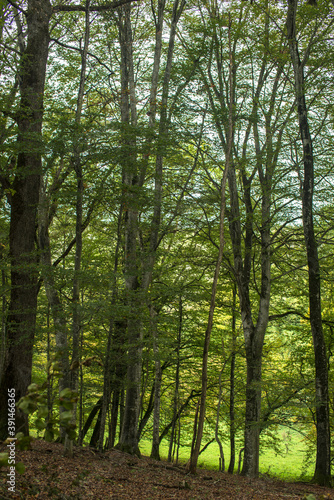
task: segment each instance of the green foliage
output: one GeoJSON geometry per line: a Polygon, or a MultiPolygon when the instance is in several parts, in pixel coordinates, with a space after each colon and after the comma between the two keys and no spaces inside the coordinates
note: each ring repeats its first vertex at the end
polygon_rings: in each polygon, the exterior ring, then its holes
{"type": "Polygon", "coordinates": [[[47,380],[40,385],[35,383],[29,385],[27,395],[21,398],[17,404],[18,408],[30,415],[34,415],[33,424],[38,433],[44,430],[44,438],[48,441],[52,441],[59,433],[59,427],[63,428],[70,439],[75,439],[76,435],[76,425],[73,421],[73,410],[78,398],[77,392],[68,388],[63,389],[57,399],[57,403],[63,410],[59,412],[59,416],[53,416],[50,419],[47,395],[47,389],[52,377],[60,378],[62,375],[60,371],[60,366],[57,360],[58,354],[48,366],[49,375],[47,380]]]}
{"type": "MultiPolygon", "coordinates": [[[[2,452],[0,455],[0,467],[11,467],[9,468],[15,467],[15,469],[19,474],[23,474],[25,471],[25,465],[21,462],[16,462],[15,459],[10,452],[2,452]]],[[[25,446],[26,441],[23,435],[21,437],[19,432],[14,439],[6,439],[5,444],[9,445],[13,445],[21,449],[26,449],[25,446]]]]}
{"type": "MultiPolygon", "coordinates": [[[[253,2],[190,2],[179,22],[167,104],[169,135],[163,142],[162,207],[155,207],[156,160],[168,32],[170,28],[171,1],[166,11],[162,45],[162,62],[158,74],[157,112],[151,124],[150,105],[151,70],[154,58],[155,21],[148,1],[132,7],[136,123],[122,123],[121,103],[123,70],[120,65],[122,45],[119,39],[120,11],[92,19],[81,126],[74,121],[80,72],[84,16],[80,13],[60,16],[54,24],[49,58],[44,107],[43,181],[50,197],[50,235],[52,265],[47,271],[52,276],[66,322],[69,347],[74,308],[72,290],[75,263],[76,201],[77,180],[73,166],[73,146],[78,143],[83,171],[83,251],[80,274],[80,363],[81,427],[102,392],[110,329],[135,314],[142,341],[141,417],[149,407],[155,372],[154,340],[147,303],[153,304],[156,317],[159,360],[163,366],[161,394],[160,432],[172,422],[175,396],[179,410],[192,392],[199,390],[201,357],[219,236],[220,184],[225,161],[224,139],[228,122],[230,43],[235,64],[235,119],[233,159],[237,174],[243,249],[247,222],[253,219],[250,276],[250,296],[252,309],[261,296],[261,238],[263,231],[261,170],[277,162],[273,179],[271,205],[271,305],[263,355],[261,445],[262,457],[284,456],[286,443],[279,429],[281,425],[303,433],[310,463],[314,460],[314,358],[308,317],[307,272],[301,221],[300,186],[302,182],[298,125],[294,117],[292,75],[285,31],[285,13],[280,4],[261,1],[253,2]],[[124,195],[133,195],[137,220],[136,237],[139,306],[134,312],[129,309],[125,279],[128,213],[124,195]],[[158,214],[161,226],[155,250],[151,284],[146,294],[140,278],[150,260],[149,250],[154,214],[158,214]],[[252,214],[245,213],[245,178],[250,179],[252,214]],[[134,178],[143,177],[136,185],[124,186],[125,169],[134,169],[134,178]],[[265,77],[258,96],[258,78],[263,65],[265,77]],[[260,151],[255,146],[254,129],[258,125],[260,151]],[[179,389],[175,395],[175,379],[179,367],[179,389]]],[[[333,45],[331,41],[330,2],[321,2],[321,9],[312,8],[306,3],[300,5],[297,22],[301,49],[310,56],[305,66],[307,95],[316,156],[315,221],[322,265],[323,314],[330,364],[333,350],[333,215],[332,197],[333,175],[333,45]]],[[[220,438],[228,444],[230,419],[231,355],[235,353],[235,438],[242,448],[245,407],[246,365],[239,303],[232,304],[232,291],[235,286],[233,252],[229,231],[230,201],[227,191],[224,258],[220,274],[209,358],[205,439],[210,439],[215,422],[219,389],[217,377],[222,376],[222,392],[219,425],[220,438]],[[232,313],[234,309],[236,338],[232,339],[232,313]]],[[[33,365],[33,383],[17,406],[31,417],[32,428],[49,441],[57,438],[61,426],[72,440],[77,427],[72,415],[79,395],[67,388],[58,395],[58,381],[62,377],[60,354],[54,336],[55,330],[44,287],[40,288],[33,365]]],[[[19,59],[13,14],[0,3],[0,30],[4,46],[0,59],[1,85],[0,98],[1,174],[12,180],[17,150],[17,132],[14,118],[18,100],[15,80],[19,59]]],[[[8,254],[10,207],[6,196],[14,195],[13,187],[6,185],[1,193],[0,235],[3,302],[1,316],[4,325],[7,318],[10,286],[10,262],[8,254]]],[[[120,373],[118,361],[126,362],[129,349],[126,326],[120,338],[111,339],[111,390],[119,384],[122,398],[127,377],[120,373]]],[[[181,448],[190,444],[197,399],[193,399],[181,414],[181,448]]],[[[152,417],[142,432],[145,440],[152,435],[152,417]]],[[[18,445],[29,446],[28,438],[19,437],[18,445]]],[[[333,394],[334,380],[330,371],[330,394],[333,394]]]]}

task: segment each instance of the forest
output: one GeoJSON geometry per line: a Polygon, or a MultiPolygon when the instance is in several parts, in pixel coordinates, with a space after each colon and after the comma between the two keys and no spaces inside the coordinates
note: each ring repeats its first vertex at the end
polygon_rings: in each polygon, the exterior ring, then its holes
{"type": "MultiPolygon", "coordinates": [[[[195,475],[203,452],[215,444],[216,468],[250,478],[259,478],[263,453],[270,451],[272,463],[289,451],[289,436],[303,443],[303,460],[312,471],[309,479],[319,486],[331,486],[331,436],[333,432],[334,376],[331,367],[334,345],[333,247],[334,243],[334,65],[334,2],[327,0],[117,0],[110,2],[103,0],[0,0],[0,263],[1,271],[0,440],[26,450],[34,437],[62,444],[64,457],[73,457],[74,447],[87,445],[101,453],[113,449],[139,457],[145,451],[152,459],[178,463],[181,450],[186,450],[186,470],[195,475]]],[[[0,464],[10,466],[10,450],[1,448],[0,464]]]]}

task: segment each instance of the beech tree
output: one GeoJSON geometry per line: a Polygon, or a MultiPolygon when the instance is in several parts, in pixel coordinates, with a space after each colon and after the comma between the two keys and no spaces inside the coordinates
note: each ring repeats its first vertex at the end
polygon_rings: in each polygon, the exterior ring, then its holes
{"type": "MultiPolygon", "coordinates": [[[[291,58],[294,74],[294,80],[298,119],[303,150],[303,157],[304,175],[302,191],[302,209],[304,234],[308,266],[308,277],[310,320],[314,348],[315,366],[316,410],[317,444],[317,451],[314,478],[315,483],[329,486],[331,482],[330,463],[330,432],[329,409],[328,368],[326,349],[322,323],[320,269],[317,244],[314,227],[313,203],[314,181],[314,157],[312,139],[308,118],[308,112],[305,95],[305,88],[304,69],[311,46],[310,42],[302,61],[300,57],[298,43],[296,35],[296,20],[298,0],[289,0],[286,25],[291,58]]],[[[313,33],[314,37],[317,29],[313,33]]]]}
{"type": "MultiPolygon", "coordinates": [[[[10,194],[9,200],[11,207],[10,232],[11,286],[11,294],[8,319],[6,354],[0,380],[0,438],[4,440],[7,436],[7,395],[9,389],[15,388],[16,401],[25,395],[31,380],[32,359],[35,329],[38,287],[38,259],[35,243],[36,221],[42,170],[42,154],[43,150],[42,131],[43,105],[44,88],[49,41],[49,24],[52,11],[50,2],[46,0],[28,0],[27,9],[23,11],[27,24],[27,39],[21,58],[19,74],[20,103],[16,118],[18,132],[17,145],[18,153],[13,166],[13,171],[8,176],[3,171],[1,180],[4,187],[10,194]]],[[[28,432],[28,417],[17,409],[16,422],[16,431],[28,432]]]]}

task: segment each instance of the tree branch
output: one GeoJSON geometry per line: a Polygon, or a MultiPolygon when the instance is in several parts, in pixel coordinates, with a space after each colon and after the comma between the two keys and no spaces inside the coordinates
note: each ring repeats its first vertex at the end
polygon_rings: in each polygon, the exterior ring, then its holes
{"type": "MultiPolygon", "coordinates": [[[[132,2],[137,2],[141,0],[121,0],[110,3],[106,3],[105,5],[98,5],[89,7],[89,11],[94,12],[102,12],[108,10],[115,9],[119,7],[132,2]]],[[[53,13],[62,12],[70,12],[77,11],[86,12],[86,6],[82,5],[67,5],[61,4],[59,5],[55,5],[52,9],[53,13]]],[[[12,3],[12,0],[9,2],[12,3]]]]}
{"type": "Polygon", "coordinates": [[[27,11],[26,11],[19,6],[15,1],[11,0],[8,0],[6,1],[16,9],[21,12],[25,15],[27,15],[27,11]]]}

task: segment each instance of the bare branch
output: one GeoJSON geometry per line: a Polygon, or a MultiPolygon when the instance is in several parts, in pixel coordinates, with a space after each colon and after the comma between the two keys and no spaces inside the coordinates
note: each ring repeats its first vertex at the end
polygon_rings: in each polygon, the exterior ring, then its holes
{"type": "MultiPolygon", "coordinates": [[[[114,9],[132,2],[137,2],[141,0],[120,0],[110,3],[106,3],[105,5],[101,5],[93,6],[89,7],[89,11],[94,12],[101,12],[114,9]]],[[[54,13],[59,12],[70,12],[77,11],[86,12],[86,5],[69,5],[61,4],[59,5],[55,5],[52,9],[54,13]]],[[[12,1],[9,2],[12,3],[12,1]]]]}

